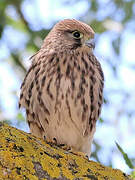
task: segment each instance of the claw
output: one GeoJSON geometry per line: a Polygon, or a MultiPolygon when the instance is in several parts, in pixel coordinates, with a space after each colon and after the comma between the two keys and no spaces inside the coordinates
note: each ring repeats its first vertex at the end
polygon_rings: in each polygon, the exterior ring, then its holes
{"type": "Polygon", "coordinates": [[[46,142],[46,136],[45,136],[43,138],[46,142]]]}
{"type": "Polygon", "coordinates": [[[57,144],[57,140],[54,136],[53,140],[54,144],[58,145],[57,144]]]}
{"type": "Polygon", "coordinates": [[[85,160],[89,160],[88,156],[84,153],[82,152],[71,151],[71,153],[81,157],[87,159],[85,160]]]}

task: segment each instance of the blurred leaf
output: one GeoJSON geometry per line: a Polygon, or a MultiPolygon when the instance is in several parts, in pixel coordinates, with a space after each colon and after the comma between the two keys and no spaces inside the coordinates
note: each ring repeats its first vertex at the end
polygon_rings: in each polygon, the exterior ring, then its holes
{"type": "Polygon", "coordinates": [[[26,69],[22,63],[19,57],[19,54],[16,53],[16,54],[13,52],[11,52],[11,56],[13,60],[15,65],[20,67],[25,73],[26,71],[26,69]]]}
{"type": "Polygon", "coordinates": [[[99,121],[101,123],[105,122],[104,121],[100,116],[99,121]]]}
{"type": "Polygon", "coordinates": [[[25,120],[25,118],[22,113],[19,112],[16,117],[17,121],[16,126],[19,127],[24,126],[25,120]]]}
{"type": "Polygon", "coordinates": [[[133,15],[133,13],[132,9],[135,1],[128,1],[130,2],[126,2],[125,1],[124,6],[125,17],[123,21],[124,23],[128,21],[130,20],[128,19],[131,19],[133,15]]]}
{"type": "Polygon", "coordinates": [[[109,103],[108,99],[104,98],[103,101],[103,103],[107,105],[109,103]]]}
{"type": "Polygon", "coordinates": [[[91,10],[96,12],[98,9],[98,5],[97,0],[92,0],[90,1],[91,3],[91,10]]]}
{"type": "Polygon", "coordinates": [[[124,10],[122,11],[126,14],[125,15],[123,19],[123,23],[125,23],[130,20],[133,16],[134,10],[133,12],[133,8],[135,1],[133,0],[128,1],[122,0],[115,0],[115,4],[117,7],[118,8],[122,10],[124,10]]]}
{"type": "Polygon", "coordinates": [[[129,168],[134,169],[134,167],[131,161],[128,156],[123,150],[117,142],[115,142],[117,147],[122,154],[125,161],[129,168]]]}
{"type": "Polygon", "coordinates": [[[135,168],[134,170],[131,174],[131,177],[134,178],[135,178],[135,168]]]}
{"type": "Polygon", "coordinates": [[[98,153],[101,149],[101,147],[94,139],[93,143],[95,147],[95,149],[93,153],[92,151],[91,157],[93,157],[96,161],[100,163],[100,161],[98,157],[98,153]]]}
{"type": "Polygon", "coordinates": [[[5,11],[5,10],[7,3],[3,0],[1,0],[0,3],[0,39],[2,35],[2,33],[6,24],[5,11]]]}
{"type": "Polygon", "coordinates": [[[123,0],[116,0],[114,1],[117,6],[120,7],[123,5],[123,0]]]}
{"type": "Polygon", "coordinates": [[[23,24],[21,20],[15,20],[8,16],[5,18],[7,19],[7,23],[12,26],[14,26],[12,27],[23,32],[27,32],[26,26],[23,24]]]}
{"type": "Polygon", "coordinates": [[[112,41],[112,45],[116,54],[119,55],[120,51],[120,47],[121,37],[119,36],[118,38],[112,41]]]}
{"type": "Polygon", "coordinates": [[[21,122],[25,121],[25,119],[23,115],[21,114],[23,113],[18,113],[16,117],[17,120],[21,122]]]}
{"type": "Polygon", "coordinates": [[[96,33],[101,33],[105,31],[106,30],[105,27],[104,27],[102,22],[95,20],[93,20],[90,24],[90,25],[94,30],[96,33]]]}

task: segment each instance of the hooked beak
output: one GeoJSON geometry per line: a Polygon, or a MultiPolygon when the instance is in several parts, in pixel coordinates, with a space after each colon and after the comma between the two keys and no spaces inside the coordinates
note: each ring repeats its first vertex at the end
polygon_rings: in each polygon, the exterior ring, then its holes
{"type": "Polygon", "coordinates": [[[85,41],[85,45],[89,47],[90,48],[94,49],[95,48],[95,44],[94,39],[90,39],[85,41]]]}

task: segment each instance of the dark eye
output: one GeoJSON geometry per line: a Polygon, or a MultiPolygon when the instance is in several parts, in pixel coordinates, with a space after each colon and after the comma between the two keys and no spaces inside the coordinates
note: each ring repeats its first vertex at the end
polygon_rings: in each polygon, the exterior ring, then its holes
{"type": "Polygon", "coordinates": [[[82,38],[83,34],[77,31],[73,31],[75,32],[72,32],[73,36],[75,39],[79,39],[82,38]]]}

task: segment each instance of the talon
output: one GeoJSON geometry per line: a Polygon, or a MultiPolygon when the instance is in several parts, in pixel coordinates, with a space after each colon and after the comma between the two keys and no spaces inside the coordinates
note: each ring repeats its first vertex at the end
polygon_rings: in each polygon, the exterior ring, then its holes
{"type": "Polygon", "coordinates": [[[80,152],[79,150],[79,152],[74,149],[75,148],[70,148],[70,150],[67,150],[70,152],[75,155],[79,156],[86,159],[87,160],[89,160],[88,154],[87,156],[84,152],[80,152]]]}
{"type": "Polygon", "coordinates": [[[56,145],[57,145],[57,140],[54,136],[53,140],[56,145]]]}
{"type": "Polygon", "coordinates": [[[61,147],[65,146],[65,144],[60,144],[57,146],[61,147]]]}
{"type": "Polygon", "coordinates": [[[46,142],[46,136],[45,136],[43,138],[46,142]]]}
{"type": "Polygon", "coordinates": [[[71,147],[69,147],[65,144],[59,144],[58,146],[62,148],[63,150],[70,151],[71,149],[71,147]]]}
{"type": "Polygon", "coordinates": [[[67,148],[68,151],[72,151],[72,148],[70,147],[67,148]]]}

